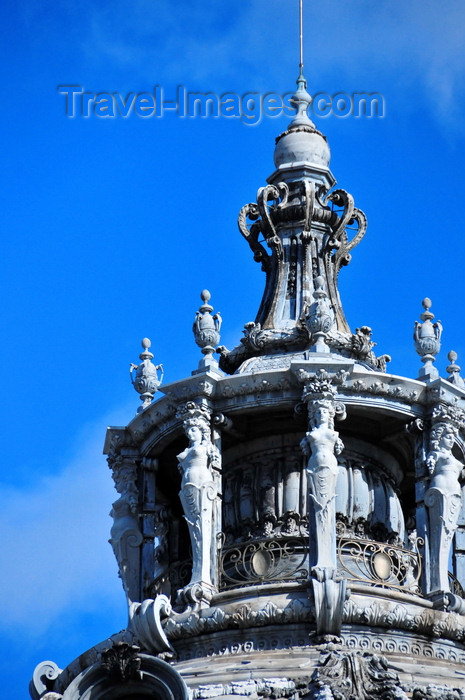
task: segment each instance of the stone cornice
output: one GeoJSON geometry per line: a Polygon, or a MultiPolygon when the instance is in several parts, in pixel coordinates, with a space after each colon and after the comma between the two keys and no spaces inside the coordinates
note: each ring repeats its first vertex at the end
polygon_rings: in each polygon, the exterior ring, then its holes
{"type": "Polygon", "coordinates": [[[299,401],[301,392],[301,381],[297,376],[302,372],[317,376],[325,373],[332,378],[340,371],[348,374],[337,387],[339,400],[343,400],[349,410],[351,406],[363,408],[380,408],[403,417],[406,422],[415,418],[427,417],[429,406],[440,402],[463,410],[465,406],[465,391],[442,378],[429,383],[394,375],[364,369],[353,361],[329,356],[312,356],[309,360],[294,360],[289,367],[221,377],[217,374],[209,372],[162,386],[159,391],[165,395],[139,414],[125,427],[108,427],[103,453],[108,454],[120,444],[137,446],[143,456],[151,451],[156,443],[164,443],[172,433],[180,431],[180,423],[175,414],[180,403],[190,400],[207,401],[214,411],[233,414],[247,408],[260,408],[280,405],[290,407],[299,401]]]}

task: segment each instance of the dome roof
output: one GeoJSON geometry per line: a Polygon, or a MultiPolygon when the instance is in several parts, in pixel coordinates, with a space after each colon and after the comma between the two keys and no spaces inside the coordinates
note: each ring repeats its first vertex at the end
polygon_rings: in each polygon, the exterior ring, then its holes
{"type": "Polygon", "coordinates": [[[274,154],[274,163],[277,168],[284,164],[301,162],[305,162],[327,167],[330,161],[330,150],[327,141],[323,134],[316,129],[308,118],[308,124],[291,124],[290,128],[278,136],[276,140],[276,146],[274,154]]]}
{"type": "Polygon", "coordinates": [[[307,90],[307,83],[301,72],[297,81],[297,89],[291,102],[296,107],[296,114],[290,124],[288,129],[277,137],[274,155],[274,161],[277,168],[284,164],[304,162],[326,167],[330,164],[330,151],[325,136],[318,130],[308,116],[308,108],[311,103],[312,99],[307,90]]]}

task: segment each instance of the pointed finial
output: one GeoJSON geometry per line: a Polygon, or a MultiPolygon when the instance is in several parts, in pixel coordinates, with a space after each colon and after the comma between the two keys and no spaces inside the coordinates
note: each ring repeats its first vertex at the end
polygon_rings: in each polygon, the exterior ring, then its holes
{"type": "Polygon", "coordinates": [[[434,318],[434,314],[430,311],[431,305],[432,307],[432,302],[430,298],[427,297],[422,300],[422,305],[425,310],[419,317],[423,320],[421,321],[431,320],[434,318]]]}
{"type": "Polygon", "coordinates": [[[303,73],[304,66],[303,49],[303,0],[299,0],[299,34],[300,46],[299,75],[297,81],[297,88],[296,92],[291,99],[291,104],[296,108],[296,115],[291,122],[290,127],[303,126],[301,125],[316,127],[308,116],[308,108],[312,101],[312,98],[307,91],[307,82],[303,73]]]}
{"type": "Polygon", "coordinates": [[[213,356],[216,346],[218,346],[220,339],[220,332],[222,321],[219,311],[212,317],[213,306],[209,304],[211,297],[210,292],[205,288],[200,295],[202,302],[203,302],[196,314],[193,326],[193,331],[196,343],[201,349],[204,356],[200,362],[198,368],[193,374],[209,371],[218,371],[218,363],[213,356]]]}
{"type": "Polygon", "coordinates": [[[214,308],[210,305],[208,303],[211,298],[211,293],[206,289],[205,289],[201,292],[200,296],[202,301],[203,301],[203,305],[199,308],[199,311],[203,313],[207,312],[211,312],[214,308]]]}
{"type": "Polygon", "coordinates": [[[456,351],[450,351],[448,354],[448,358],[450,363],[445,370],[449,373],[448,381],[456,386],[460,388],[465,388],[465,384],[464,379],[460,376],[460,372],[461,368],[456,362],[458,357],[456,351]]]}
{"type": "Polygon", "coordinates": [[[149,350],[151,346],[151,341],[147,338],[143,338],[141,344],[144,351],[138,356],[142,361],[140,365],[130,364],[130,373],[131,381],[136,391],[141,395],[140,398],[143,403],[136,412],[139,413],[149,406],[155,394],[163,379],[164,371],[162,365],[153,365],[152,360],[154,356],[149,350]],[[160,378],[158,375],[158,370],[160,370],[160,378]]]}
{"type": "Polygon", "coordinates": [[[147,359],[151,360],[154,357],[152,353],[148,350],[151,346],[151,341],[147,338],[143,338],[141,342],[141,347],[142,345],[143,351],[139,357],[143,360],[147,359]]]}
{"type": "Polygon", "coordinates": [[[440,321],[433,323],[434,315],[430,310],[433,302],[427,297],[422,300],[422,305],[425,310],[420,316],[422,323],[415,321],[414,332],[414,340],[417,353],[421,356],[421,360],[424,365],[420,371],[418,379],[426,381],[431,381],[439,377],[438,371],[433,365],[441,346],[440,341],[442,330],[442,326],[440,321]]]}

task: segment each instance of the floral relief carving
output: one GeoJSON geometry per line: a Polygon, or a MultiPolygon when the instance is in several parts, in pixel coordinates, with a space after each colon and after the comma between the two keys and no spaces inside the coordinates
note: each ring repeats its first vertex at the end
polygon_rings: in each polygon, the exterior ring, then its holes
{"type": "Polygon", "coordinates": [[[132,680],[139,680],[141,677],[141,660],[138,655],[140,651],[140,647],[123,642],[117,642],[111,647],[101,652],[101,665],[108,675],[111,681],[117,683],[126,683],[132,680]]]}
{"type": "Polygon", "coordinates": [[[188,617],[172,615],[164,624],[164,630],[167,637],[170,641],[198,635],[207,632],[238,628],[245,629],[256,626],[264,626],[274,624],[283,624],[307,621],[313,619],[310,601],[306,599],[293,599],[285,606],[281,608],[270,602],[266,603],[263,608],[253,609],[249,604],[244,604],[237,611],[229,613],[218,607],[210,608],[207,615],[199,611],[193,611],[188,617]]]}

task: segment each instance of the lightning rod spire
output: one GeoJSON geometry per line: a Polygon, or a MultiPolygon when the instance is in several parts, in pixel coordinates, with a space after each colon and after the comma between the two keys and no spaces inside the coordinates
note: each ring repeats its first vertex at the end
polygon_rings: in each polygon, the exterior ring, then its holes
{"type": "Polygon", "coordinates": [[[308,116],[307,111],[312,99],[307,90],[307,82],[303,74],[304,63],[303,58],[303,0],[299,0],[299,24],[300,48],[299,75],[297,81],[297,92],[293,95],[291,104],[296,108],[296,114],[289,127],[308,126],[315,126],[308,116]]]}

